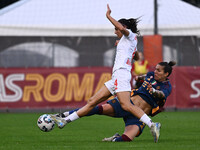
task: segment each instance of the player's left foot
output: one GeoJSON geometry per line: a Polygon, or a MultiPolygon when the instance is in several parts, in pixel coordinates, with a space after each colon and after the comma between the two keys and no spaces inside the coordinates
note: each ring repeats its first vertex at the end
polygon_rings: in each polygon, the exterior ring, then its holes
{"type": "Polygon", "coordinates": [[[154,138],[154,142],[157,143],[160,135],[160,132],[161,124],[157,122],[158,123],[153,123],[151,127],[151,131],[152,135],[154,138]]]}
{"type": "Polygon", "coordinates": [[[61,129],[67,124],[66,120],[61,117],[56,115],[57,114],[50,114],[51,118],[55,121],[59,128],[61,129]]]}
{"type": "Polygon", "coordinates": [[[117,133],[111,137],[105,138],[101,140],[103,141],[112,141],[116,138],[121,136],[117,133]]]}

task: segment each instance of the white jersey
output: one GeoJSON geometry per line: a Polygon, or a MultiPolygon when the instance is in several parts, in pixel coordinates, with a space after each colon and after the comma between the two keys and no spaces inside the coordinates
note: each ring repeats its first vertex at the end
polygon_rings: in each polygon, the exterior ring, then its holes
{"type": "Polygon", "coordinates": [[[131,30],[127,30],[129,31],[129,35],[127,36],[125,36],[123,35],[120,40],[118,44],[117,45],[115,60],[113,68],[113,73],[118,69],[123,68],[128,69],[126,70],[131,71],[132,65],[132,60],[134,55],[137,50],[137,37],[135,33],[134,34],[131,30]]]}

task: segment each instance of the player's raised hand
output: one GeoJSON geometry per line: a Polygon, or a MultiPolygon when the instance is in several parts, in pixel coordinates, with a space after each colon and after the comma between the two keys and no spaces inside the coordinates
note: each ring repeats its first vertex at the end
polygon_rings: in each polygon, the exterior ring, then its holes
{"type": "Polygon", "coordinates": [[[109,6],[109,4],[107,4],[107,9],[106,16],[109,16],[111,14],[111,10],[109,6]]]}

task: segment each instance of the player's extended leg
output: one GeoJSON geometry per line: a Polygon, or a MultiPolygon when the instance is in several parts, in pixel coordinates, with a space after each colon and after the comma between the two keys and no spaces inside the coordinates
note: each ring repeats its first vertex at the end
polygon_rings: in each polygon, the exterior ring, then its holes
{"type": "Polygon", "coordinates": [[[152,121],[141,108],[135,105],[131,105],[130,98],[130,93],[128,92],[118,92],[117,95],[118,98],[122,108],[126,111],[130,112],[131,113],[147,125],[148,125],[151,130],[152,135],[154,139],[154,142],[158,142],[158,141],[160,134],[160,128],[161,124],[160,123],[156,123],[152,122],[152,121]]]}
{"type": "Polygon", "coordinates": [[[120,103],[121,107],[126,111],[130,112],[131,113],[135,116],[140,119],[143,115],[144,113],[144,111],[138,107],[134,105],[131,104],[130,99],[130,92],[126,91],[127,92],[119,92],[116,94],[120,103]]]}
{"type": "Polygon", "coordinates": [[[88,114],[95,106],[104,101],[108,99],[111,95],[110,91],[109,91],[105,85],[104,85],[97,93],[88,100],[87,104],[77,111],[77,115],[80,117],[82,117],[88,114]]]}
{"type": "MultiPolygon", "coordinates": [[[[106,104],[95,106],[95,108],[94,108],[86,115],[84,116],[91,116],[96,114],[99,115],[105,115],[113,117],[114,115],[114,111],[113,107],[109,104],[106,103],[106,104]]],[[[77,108],[77,109],[72,110],[64,112],[64,113],[55,114],[55,116],[64,118],[68,116],[76,111],[77,111],[81,108],[77,108]]]]}
{"type": "Polygon", "coordinates": [[[108,99],[111,95],[110,91],[109,91],[105,85],[103,85],[103,87],[93,96],[88,100],[87,104],[80,109],[76,112],[76,111],[71,114],[68,116],[64,118],[58,117],[53,116],[55,115],[51,115],[52,119],[56,122],[59,128],[63,128],[67,123],[74,121],[88,114],[95,106],[104,101],[108,99]]]}
{"type": "Polygon", "coordinates": [[[118,92],[117,95],[118,98],[121,106],[124,110],[129,112],[135,116],[143,122],[149,126],[150,129],[153,123],[151,120],[145,113],[141,108],[135,105],[132,105],[130,101],[130,92],[118,92]]]}

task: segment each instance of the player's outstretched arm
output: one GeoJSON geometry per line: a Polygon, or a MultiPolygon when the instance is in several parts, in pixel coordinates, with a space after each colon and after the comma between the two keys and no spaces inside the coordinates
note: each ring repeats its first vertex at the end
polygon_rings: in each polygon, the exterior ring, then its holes
{"type": "Polygon", "coordinates": [[[137,76],[135,78],[136,81],[144,81],[146,76],[146,74],[143,75],[137,76]]]}
{"type": "Polygon", "coordinates": [[[129,35],[129,31],[120,23],[112,17],[111,17],[110,13],[111,15],[111,10],[108,4],[107,5],[107,9],[106,16],[111,23],[115,26],[115,28],[120,30],[123,35],[128,36],[129,35]]]}
{"type": "Polygon", "coordinates": [[[153,96],[161,100],[165,99],[165,93],[164,95],[163,91],[154,89],[151,84],[151,83],[148,82],[148,87],[150,94],[151,92],[153,96]]]}

